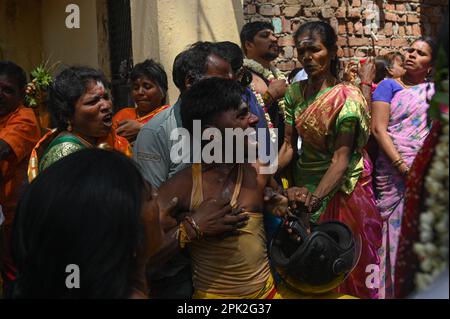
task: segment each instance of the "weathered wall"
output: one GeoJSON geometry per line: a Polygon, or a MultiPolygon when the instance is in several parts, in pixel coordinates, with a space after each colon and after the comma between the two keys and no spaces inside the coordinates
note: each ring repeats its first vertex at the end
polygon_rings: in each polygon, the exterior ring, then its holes
{"type": "Polygon", "coordinates": [[[448,0],[245,0],[244,11],[246,21],[264,20],[273,23],[279,38],[279,43],[284,49],[277,62],[279,67],[283,70],[290,70],[299,64],[296,59],[297,54],[292,36],[301,23],[318,19],[329,22],[335,29],[339,36],[338,44],[340,48],[338,53],[342,61],[355,57],[365,57],[374,47],[377,54],[384,54],[391,50],[400,50],[409,44],[411,40],[421,35],[429,35],[436,36],[444,13],[448,10],[448,0]],[[372,41],[371,30],[377,35],[377,41],[372,41]],[[379,25],[379,29],[374,28],[379,25]]]}
{"type": "Polygon", "coordinates": [[[42,21],[42,38],[43,54],[44,58],[51,58],[51,61],[60,61],[67,65],[76,64],[80,64],[95,67],[99,67],[98,58],[98,41],[97,28],[96,1],[88,0],[43,0],[41,9],[42,21]],[[72,3],[78,5],[80,9],[80,29],[67,29],[65,22],[68,15],[65,11],[67,5],[72,3]]]}
{"type": "Polygon", "coordinates": [[[81,64],[103,69],[108,76],[110,72],[108,46],[106,0],[0,0],[0,59],[9,59],[19,64],[28,72],[49,58],[51,62],[59,61],[66,65],[75,64],[81,64]],[[65,22],[68,13],[65,12],[67,4],[77,4],[80,8],[80,29],[67,29],[65,22]]]}
{"type": "Polygon", "coordinates": [[[40,14],[41,0],[0,0],[0,60],[4,59],[14,61],[28,71],[40,63],[42,58],[42,50],[41,39],[42,35],[41,28],[41,19],[40,14]]]}
{"type": "Polygon", "coordinates": [[[243,15],[243,0],[131,0],[134,62],[138,63],[147,58],[152,58],[163,64],[169,77],[169,98],[172,103],[178,98],[178,90],[173,84],[171,75],[173,62],[177,54],[184,50],[187,46],[197,41],[222,41],[227,40],[239,43],[239,32],[244,22],[243,15]]]}

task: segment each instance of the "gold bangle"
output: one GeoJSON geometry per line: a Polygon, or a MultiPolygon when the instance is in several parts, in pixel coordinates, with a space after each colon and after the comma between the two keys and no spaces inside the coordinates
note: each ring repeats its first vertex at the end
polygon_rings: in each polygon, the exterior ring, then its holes
{"type": "Polygon", "coordinates": [[[191,240],[183,223],[180,223],[177,232],[177,237],[180,248],[183,249],[185,248],[187,244],[191,242],[191,240]]]}
{"type": "Polygon", "coordinates": [[[397,160],[392,162],[392,164],[394,167],[398,167],[402,165],[403,163],[404,165],[404,160],[401,158],[397,160]]]}
{"type": "Polygon", "coordinates": [[[198,240],[202,239],[203,235],[202,230],[201,232],[200,228],[193,218],[192,216],[186,216],[185,219],[185,221],[189,223],[189,224],[195,231],[196,235],[196,239],[198,240]]]}

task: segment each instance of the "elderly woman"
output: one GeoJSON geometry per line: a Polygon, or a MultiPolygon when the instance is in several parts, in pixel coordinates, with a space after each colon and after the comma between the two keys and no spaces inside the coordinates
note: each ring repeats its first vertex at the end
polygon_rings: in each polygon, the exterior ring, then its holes
{"type": "Polygon", "coordinates": [[[404,207],[405,179],[416,156],[429,132],[429,127],[426,114],[429,106],[428,101],[434,93],[434,86],[425,80],[432,70],[433,44],[429,39],[417,39],[407,51],[405,66],[406,72],[404,76],[398,79],[387,79],[380,83],[373,95],[372,108],[372,133],[378,143],[380,152],[376,162],[375,180],[377,197],[377,205],[383,219],[383,245],[380,252],[381,260],[381,285],[380,289],[381,297],[390,298],[394,296],[394,269],[396,261],[397,249],[404,207]]]}
{"type": "Polygon", "coordinates": [[[143,178],[138,169],[130,159],[119,153],[96,149],[85,149],[65,157],[40,174],[26,190],[18,209],[13,231],[13,254],[18,270],[18,276],[14,287],[13,298],[86,299],[106,299],[147,298],[148,289],[145,277],[145,267],[148,261],[160,248],[163,236],[159,220],[159,210],[156,200],[157,193],[143,178]]]}
{"type": "Polygon", "coordinates": [[[86,67],[71,67],[62,71],[56,78],[49,90],[49,109],[56,128],[43,137],[33,150],[29,163],[28,174],[29,180],[35,179],[37,174],[62,158],[81,149],[98,147],[117,150],[131,157],[131,149],[126,139],[116,135],[113,129],[113,121],[112,102],[105,86],[106,81],[102,72],[86,67]]]}
{"type": "Polygon", "coordinates": [[[141,128],[145,124],[162,111],[170,106],[166,104],[168,85],[167,77],[166,73],[161,65],[152,60],[145,60],[144,62],[136,65],[131,72],[130,78],[132,82],[132,93],[135,103],[135,107],[125,108],[121,110],[114,116],[113,121],[119,135],[128,139],[129,142],[134,142],[141,128]]]}
{"type": "Polygon", "coordinates": [[[338,291],[362,298],[377,298],[376,283],[366,286],[366,267],[371,264],[375,267],[380,264],[377,252],[381,244],[381,222],[375,202],[371,181],[371,163],[364,149],[370,133],[370,119],[367,104],[360,90],[355,86],[338,82],[337,37],[332,27],[325,22],[310,22],[301,26],[295,35],[296,44],[300,61],[308,74],[308,80],[295,83],[289,87],[285,97],[286,103],[286,127],[285,152],[281,154],[280,163],[288,163],[293,160],[293,175],[294,185],[299,188],[296,196],[298,201],[305,202],[309,212],[311,222],[321,222],[327,220],[338,220],[348,225],[357,237],[361,238],[362,252],[359,262],[349,278],[340,287],[338,291]]]}

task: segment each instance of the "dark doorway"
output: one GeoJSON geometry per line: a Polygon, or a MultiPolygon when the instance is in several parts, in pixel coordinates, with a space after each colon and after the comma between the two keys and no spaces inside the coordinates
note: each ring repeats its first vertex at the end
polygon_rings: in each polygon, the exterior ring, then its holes
{"type": "Polygon", "coordinates": [[[131,17],[130,0],[108,0],[108,18],[109,40],[112,88],[112,94],[116,111],[123,107],[132,106],[132,101],[128,79],[131,70],[133,66],[133,60],[131,24],[131,17]]]}

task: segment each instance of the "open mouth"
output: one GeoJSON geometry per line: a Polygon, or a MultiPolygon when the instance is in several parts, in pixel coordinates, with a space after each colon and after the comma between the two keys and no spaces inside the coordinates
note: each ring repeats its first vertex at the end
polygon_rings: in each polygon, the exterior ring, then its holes
{"type": "Polygon", "coordinates": [[[103,117],[102,122],[105,126],[110,127],[111,127],[113,123],[112,120],[113,118],[112,113],[109,113],[109,114],[103,117]]]}

